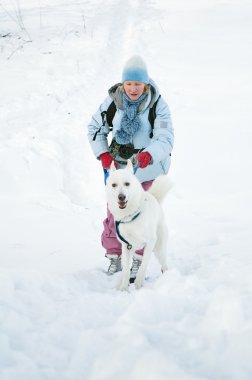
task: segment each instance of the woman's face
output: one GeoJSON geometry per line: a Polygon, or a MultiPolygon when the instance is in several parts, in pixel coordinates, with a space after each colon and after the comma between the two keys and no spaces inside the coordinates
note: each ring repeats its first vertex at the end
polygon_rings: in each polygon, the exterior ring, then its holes
{"type": "Polygon", "coordinates": [[[131,81],[126,81],[123,83],[123,87],[128,97],[132,100],[136,100],[144,93],[145,87],[145,83],[141,82],[131,81]]]}

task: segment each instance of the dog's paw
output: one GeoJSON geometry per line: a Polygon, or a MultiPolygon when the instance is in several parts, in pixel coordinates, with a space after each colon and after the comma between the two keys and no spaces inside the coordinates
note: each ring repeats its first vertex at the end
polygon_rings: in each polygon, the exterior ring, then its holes
{"type": "Polygon", "coordinates": [[[126,282],[121,280],[117,286],[117,290],[124,291],[128,291],[129,289],[129,285],[128,281],[126,282]]]}
{"type": "Polygon", "coordinates": [[[143,285],[144,281],[145,278],[141,276],[137,276],[134,283],[135,283],[135,287],[136,289],[140,289],[143,285]]]}
{"type": "Polygon", "coordinates": [[[121,285],[117,287],[117,290],[122,291],[129,291],[129,286],[127,285],[128,286],[121,285]]]}
{"type": "Polygon", "coordinates": [[[164,274],[168,269],[168,267],[167,266],[163,266],[161,269],[162,274],[164,274]]]}

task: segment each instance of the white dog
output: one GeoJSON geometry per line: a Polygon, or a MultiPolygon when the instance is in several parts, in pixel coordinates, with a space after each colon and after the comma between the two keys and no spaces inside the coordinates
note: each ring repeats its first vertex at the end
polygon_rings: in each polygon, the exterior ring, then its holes
{"type": "Polygon", "coordinates": [[[150,189],[145,191],[134,174],[132,163],[128,160],[126,168],[117,170],[112,162],[106,188],[106,192],[109,209],[114,217],[116,225],[117,235],[122,244],[122,277],[118,289],[123,290],[127,290],[129,285],[130,273],[130,266],[131,254],[136,250],[144,248],[144,253],[141,265],[136,276],[135,285],[137,289],[142,286],[145,278],[147,267],[152,251],[154,251],[158,260],[161,265],[161,272],[167,271],[167,260],[166,262],[168,232],[165,223],[165,219],[160,204],[166,194],[172,186],[171,183],[166,176],[161,176],[155,179],[150,189]]]}

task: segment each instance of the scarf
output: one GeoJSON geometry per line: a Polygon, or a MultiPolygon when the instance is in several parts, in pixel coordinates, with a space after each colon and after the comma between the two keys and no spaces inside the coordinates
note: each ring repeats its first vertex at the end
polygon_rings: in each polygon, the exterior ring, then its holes
{"type": "Polygon", "coordinates": [[[118,144],[128,144],[132,142],[132,138],[137,131],[139,130],[141,125],[138,113],[139,106],[143,100],[147,97],[147,93],[142,94],[138,99],[134,101],[129,98],[124,92],[122,97],[123,103],[124,114],[121,121],[120,129],[117,130],[115,134],[115,139],[118,144]]]}

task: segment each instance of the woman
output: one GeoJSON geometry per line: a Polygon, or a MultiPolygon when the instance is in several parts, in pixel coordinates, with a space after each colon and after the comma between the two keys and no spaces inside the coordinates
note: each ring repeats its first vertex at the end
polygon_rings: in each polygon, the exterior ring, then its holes
{"type": "MultiPolygon", "coordinates": [[[[159,93],[157,86],[149,77],[146,65],[141,56],[133,56],[127,61],[122,73],[122,82],[115,85],[108,90],[109,95],[101,105],[88,126],[88,137],[94,154],[101,163],[105,172],[109,169],[112,162],[119,168],[123,168],[127,162],[127,158],[132,160],[133,165],[137,167],[136,175],[145,190],[149,188],[153,180],[159,175],[167,174],[170,166],[170,157],[173,146],[174,137],[169,107],[159,93]],[[108,138],[111,121],[109,121],[110,109],[114,105],[112,142],[109,146],[108,138]]],[[[121,243],[117,240],[113,216],[108,209],[108,215],[104,222],[104,230],[102,234],[102,244],[106,251],[106,255],[110,260],[110,265],[108,269],[108,274],[113,274],[121,269],[121,243]]],[[[144,250],[135,252],[131,272],[131,278],[133,282],[139,267],[144,250]]]]}

